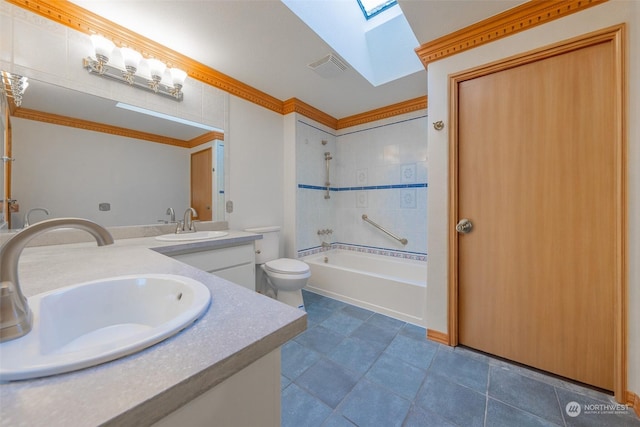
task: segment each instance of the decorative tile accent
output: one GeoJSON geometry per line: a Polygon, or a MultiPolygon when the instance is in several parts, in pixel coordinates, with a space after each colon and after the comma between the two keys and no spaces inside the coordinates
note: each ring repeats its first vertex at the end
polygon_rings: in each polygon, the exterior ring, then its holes
{"type": "Polygon", "coordinates": [[[360,191],[356,193],[356,208],[364,208],[368,207],[368,197],[366,191],[360,191]]]}
{"type": "MultiPolygon", "coordinates": [[[[331,249],[339,249],[384,256],[388,256],[405,259],[426,262],[427,260],[427,254],[414,252],[390,250],[389,249],[349,244],[345,243],[333,242],[331,245],[331,249]]],[[[301,250],[298,251],[298,258],[302,258],[327,252],[327,249],[318,246],[301,250]]]]}
{"type": "Polygon", "coordinates": [[[364,168],[366,169],[360,169],[356,171],[356,183],[358,186],[362,186],[367,185],[368,181],[368,169],[364,168]]]}
{"type": "Polygon", "coordinates": [[[409,183],[416,182],[416,165],[415,163],[413,164],[406,164],[401,166],[401,182],[404,183],[409,183]]]}
{"type": "Polygon", "coordinates": [[[401,192],[401,208],[416,209],[416,189],[402,189],[401,192]]]}

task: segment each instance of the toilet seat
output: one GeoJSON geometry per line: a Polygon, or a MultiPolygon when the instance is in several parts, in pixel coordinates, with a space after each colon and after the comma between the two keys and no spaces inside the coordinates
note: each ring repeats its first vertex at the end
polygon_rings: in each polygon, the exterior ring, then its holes
{"type": "Polygon", "coordinates": [[[284,258],[280,258],[275,260],[269,261],[264,264],[265,267],[268,272],[276,273],[286,275],[305,275],[310,272],[310,268],[306,263],[293,259],[284,258]]]}

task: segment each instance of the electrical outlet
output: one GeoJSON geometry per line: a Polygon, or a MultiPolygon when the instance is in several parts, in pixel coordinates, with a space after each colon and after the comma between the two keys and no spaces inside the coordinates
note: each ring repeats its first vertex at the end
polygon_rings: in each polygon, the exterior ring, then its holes
{"type": "Polygon", "coordinates": [[[233,202],[231,201],[227,201],[226,204],[226,212],[228,213],[232,213],[233,211],[233,202]]]}

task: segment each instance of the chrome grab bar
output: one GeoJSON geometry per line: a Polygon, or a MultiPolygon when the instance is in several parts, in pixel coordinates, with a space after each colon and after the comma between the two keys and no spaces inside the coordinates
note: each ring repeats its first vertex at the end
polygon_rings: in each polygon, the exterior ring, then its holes
{"type": "Polygon", "coordinates": [[[370,220],[366,214],[362,214],[362,219],[385,233],[391,237],[398,241],[403,245],[407,245],[408,244],[408,240],[406,238],[402,238],[387,230],[383,227],[371,220],[370,220]]]}
{"type": "Polygon", "coordinates": [[[324,198],[326,199],[330,199],[330,161],[332,157],[329,151],[324,153],[325,160],[326,176],[326,180],[325,184],[326,188],[326,192],[324,198]]]}

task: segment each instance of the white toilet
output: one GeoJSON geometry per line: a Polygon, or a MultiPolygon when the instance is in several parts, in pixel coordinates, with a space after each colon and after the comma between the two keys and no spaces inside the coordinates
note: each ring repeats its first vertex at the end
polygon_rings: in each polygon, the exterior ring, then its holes
{"type": "MultiPolygon", "coordinates": [[[[294,307],[304,310],[304,305],[301,290],[306,284],[311,275],[309,266],[305,263],[298,260],[286,258],[279,258],[279,226],[268,226],[270,227],[249,228],[244,231],[260,234],[264,237],[255,241],[256,255],[256,263],[265,274],[268,285],[275,294],[277,300],[294,307]]],[[[259,282],[262,276],[257,269],[256,274],[259,282]]],[[[255,290],[259,290],[262,286],[257,286],[255,290]]]]}

